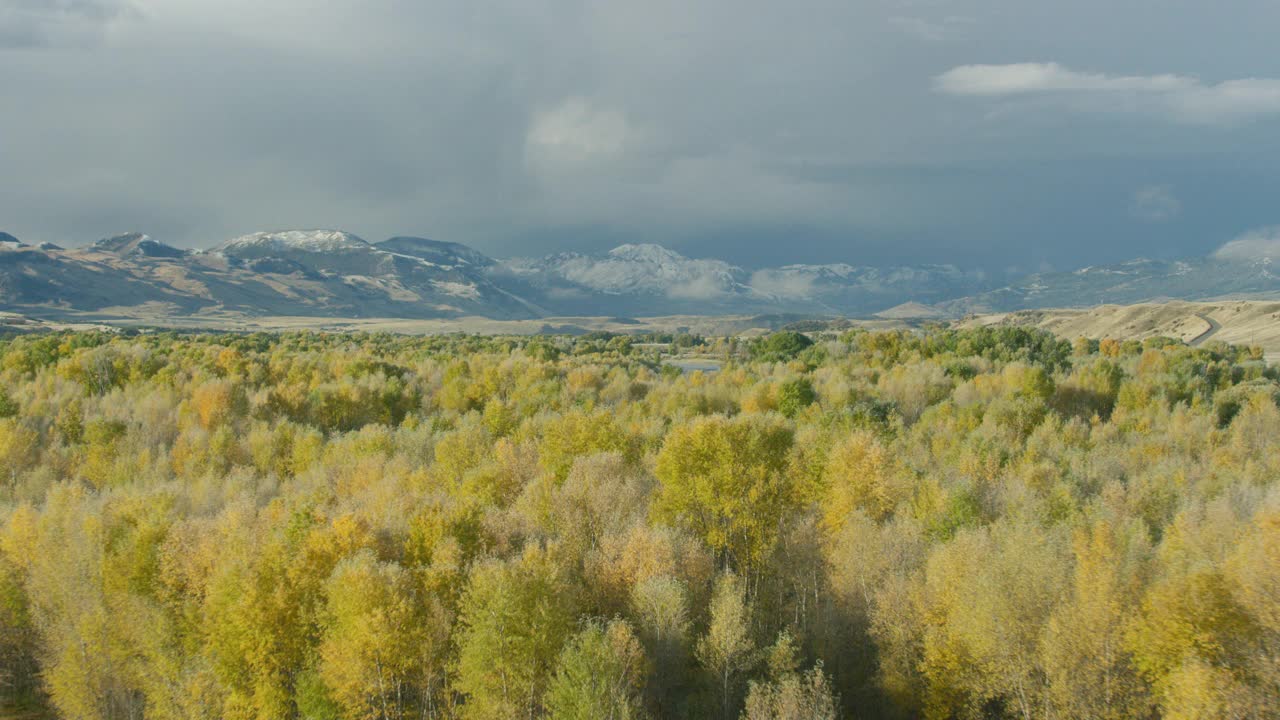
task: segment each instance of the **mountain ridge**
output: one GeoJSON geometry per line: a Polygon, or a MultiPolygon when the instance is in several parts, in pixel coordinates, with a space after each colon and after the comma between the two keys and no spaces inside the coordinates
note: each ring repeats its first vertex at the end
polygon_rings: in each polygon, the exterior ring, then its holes
{"type": "Polygon", "coordinates": [[[111,236],[71,250],[45,242],[34,247],[0,232],[0,309],[30,313],[139,307],[170,316],[224,311],[259,316],[454,318],[528,319],[551,316],[621,315],[628,316],[787,313],[814,316],[914,316],[923,319],[1041,308],[1141,302],[1170,298],[1197,300],[1237,297],[1280,298],[1280,275],[1272,270],[1280,246],[1231,246],[1206,257],[1175,260],[1139,259],[1060,272],[1034,273],[1006,282],[949,264],[871,266],[846,263],[796,264],[750,269],[716,258],[693,258],[653,242],[624,244],[602,253],[563,252],[539,257],[492,258],[464,244],[400,235],[375,243],[340,229],[256,231],[201,249],[178,249],[137,231],[111,236]]]}

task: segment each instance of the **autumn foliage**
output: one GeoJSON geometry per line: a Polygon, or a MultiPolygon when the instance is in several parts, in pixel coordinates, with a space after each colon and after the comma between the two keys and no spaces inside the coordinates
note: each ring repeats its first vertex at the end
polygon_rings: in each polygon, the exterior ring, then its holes
{"type": "Polygon", "coordinates": [[[762,339],[342,335],[312,333],[235,335],[66,333],[0,338],[0,716],[90,719],[726,718],[1263,718],[1280,713],[1280,374],[1253,349],[1158,342],[1069,342],[1015,327],[959,331],[938,328],[917,332],[785,333],[762,339]],[[692,351],[724,361],[720,371],[682,373],[662,363],[661,352],[692,351]]]}

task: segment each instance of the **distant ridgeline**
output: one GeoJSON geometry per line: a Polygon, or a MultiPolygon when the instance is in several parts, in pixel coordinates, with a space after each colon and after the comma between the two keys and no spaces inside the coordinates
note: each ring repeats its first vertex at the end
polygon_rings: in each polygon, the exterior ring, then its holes
{"type": "Polygon", "coordinates": [[[328,230],[296,230],[248,234],[205,250],[181,250],[137,232],[105,239],[73,250],[55,244],[26,245],[11,235],[0,233],[0,308],[44,317],[75,312],[107,315],[127,309],[167,317],[212,312],[292,316],[422,318],[478,317],[512,319],[560,316],[793,313],[814,317],[879,315],[888,318],[947,318],[974,312],[1134,302],[1159,298],[1273,297],[1280,293],[1280,279],[1270,271],[1270,258],[1227,254],[1175,262],[1139,261],[1062,273],[1035,274],[1012,282],[948,265],[876,267],[843,264],[797,265],[748,270],[717,259],[692,259],[658,245],[623,245],[603,255],[564,253],[538,258],[492,259],[462,244],[401,236],[371,244],[350,233],[328,230]]]}

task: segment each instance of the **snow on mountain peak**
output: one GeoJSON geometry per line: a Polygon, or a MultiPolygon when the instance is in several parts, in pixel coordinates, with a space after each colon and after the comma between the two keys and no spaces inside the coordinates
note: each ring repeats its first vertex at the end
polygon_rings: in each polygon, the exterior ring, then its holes
{"type": "Polygon", "coordinates": [[[448,266],[467,265],[486,267],[495,264],[492,259],[469,247],[458,243],[446,242],[411,236],[396,236],[378,243],[374,247],[381,250],[435,264],[448,266]]]}
{"type": "Polygon", "coordinates": [[[93,247],[98,248],[108,248],[121,247],[127,245],[134,245],[139,243],[151,241],[150,236],[144,233],[138,232],[130,232],[103,238],[93,243],[93,247]]]}
{"type": "Polygon", "coordinates": [[[89,248],[94,251],[114,254],[121,257],[141,257],[157,259],[162,258],[178,258],[184,256],[187,251],[160,242],[143,233],[133,232],[100,239],[93,243],[89,248]]]}
{"type": "Polygon", "coordinates": [[[1255,229],[1224,244],[1213,253],[1211,257],[1218,260],[1232,262],[1247,262],[1268,261],[1274,258],[1280,259],[1280,226],[1255,229]]]}
{"type": "Polygon", "coordinates": [[[625,261],[660,264],[687,262],[689,259],[679,253],[659,245],[650,243],[641,243],[639,244],[623,244],[609,251],[609,256],[625,261]]]}
{"type": "Polygon", "coordinates": [[[654,244],[627,244],[615,248],[603,256],[569,254],[556,257],[548,264],[548,270],[566,280],[594,291],[612,295],[646,294],[693,300],[714,298],[743,289],[737,277],[742,271],[723,261],[708,259],[691,259],[664,247],[654,244]]]}
{"type": "Polygon", "coordinates": [[[320,253],[344,253],[364,251],[370,248],[370,244],[357,236],[348,232],[333,230],[288,230],[282,231],[252,233],[235,238],[223,244],[217,249],[225,254],[235,254],[248,251],[257,253],[276,251],[286,251],[320,253]]]}

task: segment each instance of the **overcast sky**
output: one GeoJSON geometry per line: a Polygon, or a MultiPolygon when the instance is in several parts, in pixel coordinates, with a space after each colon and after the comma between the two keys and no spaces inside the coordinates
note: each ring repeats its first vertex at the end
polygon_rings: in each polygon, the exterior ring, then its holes
{"type": "Polygon", "coordinates": [[[1275,51],[1280,5],[1273,0],[697,0],[0,0],[0,227],[25,240],[77,244],[134,228],[176,245],[208,246],[245,231],[332,226],[375,240],[401,233],[458,241],[498,256],[606,249],[622,242],[660,242],[693,256],[716,256],[749,266],[794,262],[952,262],[971,267],[1067,268],[1143,256],[1202,255],[1250,231],[1280,223],[1280,54],[1275,51]]]}

